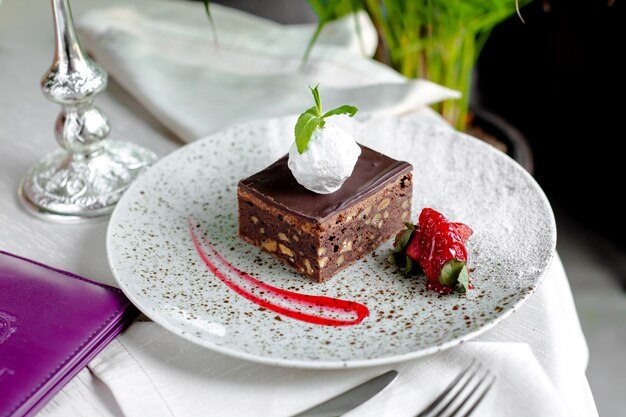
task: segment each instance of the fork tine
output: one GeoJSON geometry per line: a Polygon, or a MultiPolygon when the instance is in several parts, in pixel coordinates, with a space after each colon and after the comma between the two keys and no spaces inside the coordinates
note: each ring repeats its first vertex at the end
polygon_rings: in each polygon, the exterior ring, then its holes
{"type": "Polygon", "coordinates": [[[470,415],[474,410],[482,401],[486,395],[490,390],[495,382],[496,378],[497,377],[493,376],[490,381],[484,389],[482,393],[476,399],[465,414],[461,417],[469,417],[470,415]]]}
{"type": "MultiPolygon", "coordinates": [[[[437,416],[443,416],[448,415],[447,411],[457,399],[459,399],[464,390],[472,384],[478,373],[481,369],[482,365],[480,362],[477,367],[472,371],[468,377],[462,384],[460,383],[455,387],[455,391],[453,395],[447,401],[439,411],[438,409],[437,416]]],[[[460,406],[449,414],[451,417],[463,404],[467,398],[466,396],[464,400],[462,398],[460,406]]],[[[473,391],[468,394],[472,395],[473,391]]],[[[475,386],[474,390],[477,388],[475,386]]]]}
{"type": "MultiPolygon", "coordinates": [[[[455,417],[460,411],[463,407],[467,406],[468,402],[472,399],[479,389],[490,376],[489,370],[487,370],[478,380],[475,385],[471,388],[469,392],[462,397],[457,407],[453,411],[449,413],[449,417],[455,417]]],[[[470,388],[471,384],[473,383],[473,379],[470,379],[467,383],[465,387],[470,388]]],[[[468,413],[471,413],[477,404],[473,405],[468,413]]],[[[483,394],[478,400],[482,400],[483,394]]],[[[490,386],[486,387],[490,389],[490,386]]]]}
{"type": "Polygon", "coordinates": [[[469,365],[452,381],[450,383],[442,392],[441,394],[430,403],[426,409],[425,409],[419,414],[415,417],[425,417],[429,415],[443,400],[470,370],[474,365],[476,361],[475,359],[472,359],[469,365]]]}

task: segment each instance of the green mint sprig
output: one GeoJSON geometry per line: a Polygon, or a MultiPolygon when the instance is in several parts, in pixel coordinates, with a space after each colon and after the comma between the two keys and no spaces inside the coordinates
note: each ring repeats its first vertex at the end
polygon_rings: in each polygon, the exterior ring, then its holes
{"type": "Polygon", "coordinates": [[[347,105],[343,105],[327,112],[323,113],[318,89],[319,84],[313,88],[309,87],[313,95],[315,101],[315,105],[307,110],[299,116],[295,126],[295,139],[298,151],[301,155],[307,148],[312,135],[316,128],[325,126],[325,118],[335,115],[343,114],[347,114],[352,118],[358,110],[355,106],[347,105]]]}

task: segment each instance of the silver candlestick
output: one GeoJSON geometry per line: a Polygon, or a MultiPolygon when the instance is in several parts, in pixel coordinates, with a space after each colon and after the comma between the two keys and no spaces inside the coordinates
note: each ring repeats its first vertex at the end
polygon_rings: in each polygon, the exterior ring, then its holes
{"type": "Polygon", "coordinates": [[[62,148],[48,155],[31,168],[20,184],[19,195],[25,206],[36,214],[52,220],[76,221],[109,214],[133,180],[157,159],[155,154],[134,144],[106,139],[110,131],[108,119],[93,103],[95,96],[105,90],[107,83],[107,74],[101,67],[90,60],[80,46],[75,31],[68,0],[51,0],[55,33],[55,51],[53,63],[41,81],[41,88],[46,97],[62,106],[62,110],[56,121],[55,128],[56,139],[62,148]]]}

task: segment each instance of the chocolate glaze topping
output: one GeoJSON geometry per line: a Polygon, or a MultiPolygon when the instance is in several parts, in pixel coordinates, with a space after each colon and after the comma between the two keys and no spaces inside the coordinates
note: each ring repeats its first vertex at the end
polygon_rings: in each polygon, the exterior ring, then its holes
{"type": "Polygon", "coordinates": [[[360,144],[362,151],[352,174],[336,192],[329,194],[317,194],[303,187],[296,181],[288,167],[288,155],[284,156],[265,169],[239,182],[239,186],[269,204],[280,207],[294,215],[315,223],[321,223],[326,218],[377,192],[386,185],[388,181],[400,175],[411,171],[412,167],[409,163],[393,159],[360,144]]]}

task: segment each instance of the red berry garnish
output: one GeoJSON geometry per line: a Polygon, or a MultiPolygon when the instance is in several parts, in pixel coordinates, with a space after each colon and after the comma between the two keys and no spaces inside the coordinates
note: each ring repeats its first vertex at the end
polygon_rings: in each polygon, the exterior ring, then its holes
{"type": "Polygon", "coordinates": [[[458,290],[464,292],[469,288],[469,272],[467,266],[467,251],[464,243],[474,233],[470,227],[462,223],[454,223],[449,221],[442,214],[431,208],[424,208],[420,214],[418,224],[411,229],[400,232],[396,241],[395,253],[404,252],[409,262],[415,262],[421,267],[428,280],[427,287],[443,294],[458,290]],[[411,233],[407,238],[407,233],[411,233]]]}

